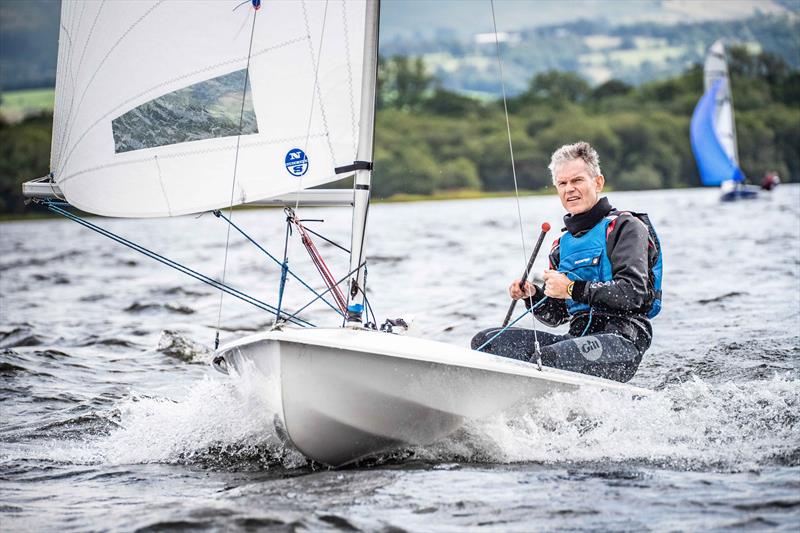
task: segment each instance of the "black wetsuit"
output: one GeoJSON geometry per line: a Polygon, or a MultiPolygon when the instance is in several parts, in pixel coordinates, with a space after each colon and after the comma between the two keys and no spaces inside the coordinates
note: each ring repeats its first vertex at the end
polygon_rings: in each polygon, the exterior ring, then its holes
{"type": "MultiPolygon", "coordinates": [[[[541,358],[544,365],[625,382],[633,377],[644,353],[651,345],[652,329],[646,314],[654,295],[649,279],[651,263],[657,252],[648,245],[648,230],[644,223],[631,214],[614,210],[606,198],[602,198],[592,209],[584,213],[564,216],[566,228],[573,236],[580,237],[610,214],[619,214],[606,239],[606,251],[612,267],[612,280],[604,282],[575,281],[572,294],[573,300],[590,305],[591,312],[581,312],[569,316],[565,299],[545,298],[542,288],[537,287],[534,297],[524,300],[527,306],[538,305],[533,313],[542,322],[553,327],[569,322],[569,332],[565,335],[556,335],[545,332],[536,332],[541,349],[541,358]]],[[[483,348],[485,352],[522,360],[535,360],[534,330],[519,328],[509,328],[483,348]]],[[[472,340],[472,348],[476,350],[503,328],[496,327],[481,331],[472,340]]],[[[560,254],[557,240],[550,254],[551,269],[558,269],[560,254]]]]}

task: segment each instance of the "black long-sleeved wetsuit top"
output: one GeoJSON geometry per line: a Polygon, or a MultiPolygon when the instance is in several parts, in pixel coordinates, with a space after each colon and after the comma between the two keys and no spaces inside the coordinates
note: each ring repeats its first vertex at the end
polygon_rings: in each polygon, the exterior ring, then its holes
{"type": "MultiPolygon", "coordinates": [[[[646,314],[654,296],[650,280],[650,265],[658,252],[650,245],[648,229],[643,222],[630,213],[616,211],[604,197],[591,210],[577,215],[566,215],[564,219],[566,228],[573,236],[580,237],[609,215],[618,215],[607,237],[607,253],[612,269],[612,280],[603,282],[574,281],[572,297],[576,302],[588,304],[591,309],[591,321],[588,311],[570,316],[564,299],[549,298],[533,313],[541,322],[554,327],[570,321],[569,335],[577,336],[599,333],[615,333],[633,342],[639,352],[643,353],[649,346],[652,338],[652,328],[646,314]]],[[[556,241],[549,255],[551,269],[558,269],[560,257],[559,241],[556,241]]],[[[545,296],[542,288],[536,287],[536,294],[530,299],[525,299],[526,306],[537,303],[545,296]]]]}

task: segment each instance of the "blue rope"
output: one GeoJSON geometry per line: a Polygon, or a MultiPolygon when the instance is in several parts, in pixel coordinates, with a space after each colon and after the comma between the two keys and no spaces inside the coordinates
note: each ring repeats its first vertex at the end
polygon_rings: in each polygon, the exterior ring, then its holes
{"type": "Polygon", "coordinates": [[[587,325],[585,327],[580,336],[584,336],[588,330],[592,322],[593,314],[593,310],[594,309],[590,308],[589,313],[587,325]]]}
{"type": "MultiPolygon", "coordinates": [[[[59,207],[56,203],[45,200],[41,202],[50,210],[82,225],[92,230],[170,267],[242,300],[258,308],[266,311],[275,312],[276,308],[227,285],[213,279],[128,240],[75,215],[59,207]]],[[[292,321],[297,325],[314,327],[311,323],[292,315],[285,314],[288,320],[292,321]]]]}
{"type": "Polygon", "coordinates": [[[533,312],[539,307],[546,301],[548,297],[543,297],[539,302],[528,309],[520,315],[514,320],[506,326],[504,327],[489,339],[476,349],[476,351],[480,351],[507,330],[528,314],[533,312]]]}
{"type": "Polygon", "coordinates": [[[231,220],[219,211],[213,211],[214,215],[225,220],[227,222],[237,231],[271,259],[283,269],[286,268],[286,272],[299,282],[310,291],[317,296],[331,308],[339,314],[343,316],[343,314],[339,309],[324,298],[321,298],[319,293],[311,287],[299,277],[281,261],[272,255],[257,242],[253,239],[231,220]]]}
{"type": "Polygon", "coordinates": [[[332,290],[336,286],[340,284],[365,265],[365,262],[363,262],[355,269],[349,272],[344,276],[338,280],[336,284],[317,296],[299,309],[292,315],[290,315],[290,318],[295,316],[314,303],[318,299],[319,299],[324,295],[332,290]]]}
{"type": "Polygon", "coordinates": [[[276,315],[276,321],[280,315],[280,310],[281,310],[288,270],[288,241],[291,230],[291,223],[287,218],[286,224],[284,254],[284,258],[281,264],[281,276],[279,285],[278,308],[276,315]]]}

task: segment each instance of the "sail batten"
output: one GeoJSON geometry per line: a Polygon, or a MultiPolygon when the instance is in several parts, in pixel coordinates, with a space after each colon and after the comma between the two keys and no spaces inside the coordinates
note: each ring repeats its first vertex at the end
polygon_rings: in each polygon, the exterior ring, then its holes
{"type": "Polygon", "coordinates": [[[110,216],[145,217],[181,215],[229,206],[234,165],[236,169],[234,204],[271,198],[297,191],[301,179],[305,189],[340,179],[334,168],[354,162],[360,120],[353,102],[360,101],[363,44],[364,36],[365,0],[348,0],[325,14],[325,2],[264,2],[257,16],[250,2],[239,7],[241,0],[189,3],[171,0],[146,3],[136,0],[96,3],[63,1],[51,167],[57,185],[70,203],[88,212],[110,216]],[[322,32],[324,25],[347,26],[348,32],[322,32]],[[253,44],[247,65],[251,26],[253,44]],[[250,87],[243,92],[245,73],[250,87]],[[246,113],[240,130],[240,112],[246,113]]]}

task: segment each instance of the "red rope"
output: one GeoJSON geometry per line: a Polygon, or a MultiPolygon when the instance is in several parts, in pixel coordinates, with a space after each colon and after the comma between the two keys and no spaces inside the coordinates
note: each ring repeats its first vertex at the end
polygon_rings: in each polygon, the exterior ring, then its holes
{"type": "Polygon", "coordinates": [[[341,311],[346,314],[347,306],[346,300],[334,277],[331,273],[318,250],[303,226],[297,219],[292,218],[292,221],[301,233],[301,239],[314,264],[326,285],[333,295],[341,311]]]}

